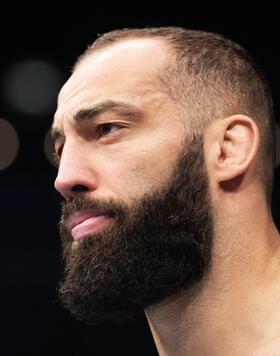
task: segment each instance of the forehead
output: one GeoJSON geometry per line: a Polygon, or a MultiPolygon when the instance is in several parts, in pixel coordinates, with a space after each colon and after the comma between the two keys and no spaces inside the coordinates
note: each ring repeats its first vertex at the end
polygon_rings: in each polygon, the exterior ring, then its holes
{"type": "Polygon", "coordinates": [[[62,118],[71,118],[76,111],[106,100],[127,101],[140,105],[144,102],[153,100],[156,104],[156,98],[162,97],[162,86],[158,78],[158,74],[163,67],[166,61],[166,46],[158,40],[148,39],[133,40],[127,40],[98,51],[85,58],[77,67],[72,75],[63,87],[59,95],[58,102],[58,108],[55,117],[55,125],[58,125],[62,118]]]}

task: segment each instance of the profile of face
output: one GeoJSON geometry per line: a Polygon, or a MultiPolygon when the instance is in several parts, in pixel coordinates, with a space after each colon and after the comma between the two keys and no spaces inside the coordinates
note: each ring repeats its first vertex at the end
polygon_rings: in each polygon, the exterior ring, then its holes
{"type": "Polygon", "coordinates": [[[59,169],[55,187],[65,197],[60,224],[66,275],[60,285],[60,296],[62,301],[75,317],[94,324],[106,321],[120,321],[131,317],[136,313],[178,292],[187,290],[202,281],[210,266],[212,238],[212,216],[207,174],[204,159],[202,136],[187,135],[174,104],[168,95],[160,91],[155,75],[164,60],[163,45],[153,40],[137,40],[122,42],[97,52],[87,58],[79,65],[61,91],[53,126],[56,151],[59,156],[59,169]]]}

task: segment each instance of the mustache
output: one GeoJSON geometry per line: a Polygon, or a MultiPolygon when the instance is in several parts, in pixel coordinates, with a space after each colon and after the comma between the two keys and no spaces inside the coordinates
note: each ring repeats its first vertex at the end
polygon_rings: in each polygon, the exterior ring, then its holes
{"type": "Polygon", "coordinates": [[[87,209],[91,209],[100,210],[110,217],[114,218],[118,217],[121,218],[125,215],[126,211],[124,204],[116,200],[112,199],[108,199],[90,198],[82,194],[77,194],[74,198],[68,201],[61,202],[61,224],[71,215],[77,212],[87,209]]]}

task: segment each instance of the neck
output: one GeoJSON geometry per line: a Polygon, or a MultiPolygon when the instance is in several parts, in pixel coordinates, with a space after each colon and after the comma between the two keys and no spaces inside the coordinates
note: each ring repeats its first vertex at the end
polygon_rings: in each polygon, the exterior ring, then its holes
{"type": "MultiPolygon", "coordinates": [[[[223,226],[216,223],[211,267],[204,279],[200,284],[190,289],[149,307],[145,311],[158,352],[162,356],[200,355],[215,356],[243,354],[262,355],[275,350],[280,350],[280,303],[279,299],[280,291],[280,241],[278,232],[269,213],[265,215],[262,210],[261,220],[251,219],[249,213],[238,221],[236,217],[232,219],[234,226],[223,226]],[[243,226],[242,232],[237,226],[243,226]],[[252,220],[256,224],[249,224],[252,220]]],[[[252,214],[256,213],[255,209],[252,214]]]]}

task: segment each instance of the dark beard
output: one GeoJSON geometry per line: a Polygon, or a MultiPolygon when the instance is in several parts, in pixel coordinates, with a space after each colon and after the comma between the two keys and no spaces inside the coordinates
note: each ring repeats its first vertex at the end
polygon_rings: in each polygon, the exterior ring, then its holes
{"type": "Polygon", "coordinates": [[[212,238],[212,215],[208,185],[208,181],[204,159],[202,139],[197,137],[185,147],[171,176],[160,188],[147,194],[140,199],[135,199],[133,206],[128,207],[121,202],[111,200],[107,201],[86,198],[85,194],[79,194],[70,202],[64,204],[60,226],[65,264],[65,276],[60,286],[60,296],[64,305],[76,318],[92,324],[108,321],[120,321],[130,318],[147,307],[176,293],[190,288],[202,281],[210,266],[212,238]],[[104,209],[113,221],[101,231],[79,241],[76,247],[72,247],[73,238],[64,225],[65,220],[71,213],[88,208],[104,209]]]}

